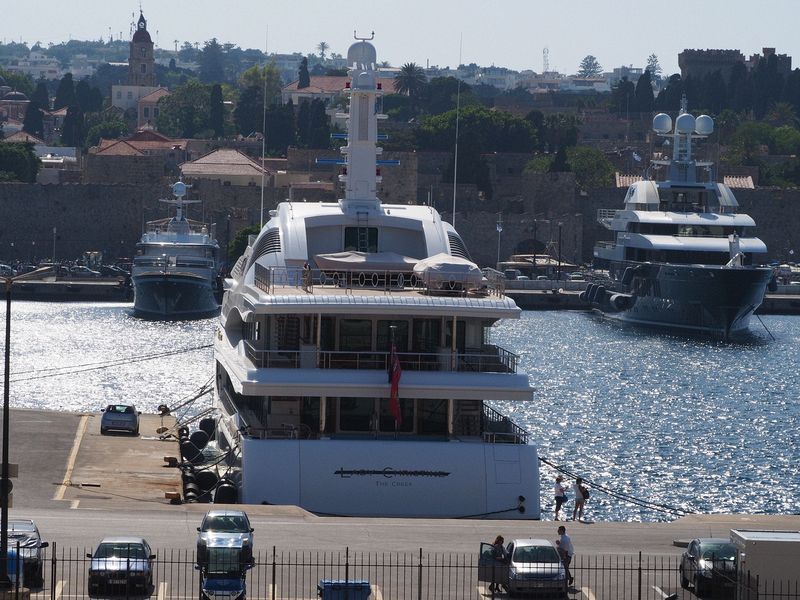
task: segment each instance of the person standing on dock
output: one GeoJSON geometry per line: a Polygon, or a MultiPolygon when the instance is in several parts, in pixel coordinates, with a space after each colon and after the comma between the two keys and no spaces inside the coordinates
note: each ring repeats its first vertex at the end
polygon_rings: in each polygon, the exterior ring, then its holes
{"type": "Polygon", "coordinates": [[[566,489],[562,483],[564,478],[561,474],[556,477],[554,488],[555,506],[554,520],[558,522],[561,508],[567,499],[566,493],[566,489]]]}
{"type": "Polygon", "coordinates": [[[583,519],[585,503],[589,496],[588,491],[584,485],[583,487],[583,481],[581,477],[577,477],[574,485],[573,486],[573,490],[575,497],[575,502],[572,519],[574,521],[583,519]]]}

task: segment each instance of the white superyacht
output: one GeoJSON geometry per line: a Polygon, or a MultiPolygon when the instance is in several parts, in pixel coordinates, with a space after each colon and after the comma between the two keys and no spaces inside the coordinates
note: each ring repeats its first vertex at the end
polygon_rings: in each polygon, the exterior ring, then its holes
{"type": "Polygon", "coordinates": [[[517,356],[489,342],[491,326],[500,319],[519,318],[521,310],[481,275],[456,230],[428,206],[382,204],[376,195],[379,159],[376,99],[382,93],[376,82],[376,49],[363,38],[348,49],[349,78],[346,145],[342,149],[344,199],[326,203],[282,202],[233,268],[226,287],[214,348],[216,366],[217,444],[228,456],[229,473],[242,503],[295,505],[322,515],[536,519],[540,517],[537,447],[528,443],[527,433],[485,403],[489,400],[529,401],[533,394],[526,374],[517,371],[517,356]]]}

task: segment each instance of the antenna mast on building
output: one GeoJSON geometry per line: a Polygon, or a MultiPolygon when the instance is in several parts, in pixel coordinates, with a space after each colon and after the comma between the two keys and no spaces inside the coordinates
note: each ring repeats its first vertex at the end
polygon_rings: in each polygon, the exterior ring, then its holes
{"type": "Polygon", "coordinates": [[[547,73],[550,71],[549,62],[549,51],[548,47],[544,47],[543,50],[543,73],[547,73]]]}

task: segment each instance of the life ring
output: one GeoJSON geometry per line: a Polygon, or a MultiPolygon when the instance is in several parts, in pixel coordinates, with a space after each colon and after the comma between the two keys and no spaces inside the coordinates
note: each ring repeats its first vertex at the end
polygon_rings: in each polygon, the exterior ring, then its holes
{"type": "Polygon", "coordinates": [[[374,287],[378,287],[379,282],[379,278],[377,273],[373,273],[372,276],[372,286],[374,287]]]}
{"type": "Polygon", "coordinates": [[[366,277],[364,272],[360,272],[358,276],[358,280],[359,286],[363,287],[365,285],[366,281],[366,277]]]}

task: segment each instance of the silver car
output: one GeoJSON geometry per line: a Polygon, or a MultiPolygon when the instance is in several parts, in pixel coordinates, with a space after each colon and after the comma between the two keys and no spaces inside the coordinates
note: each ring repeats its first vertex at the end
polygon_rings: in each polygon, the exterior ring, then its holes
{"type": "Polygon", "coordinates": [[[88,583],[88,593],[90,597],[102,594],[109,594],[115,591],[124,592],[126,596],[131,592],[147,596],[152,592],[153,577],[153,562],[156,557],[151,551],[149,544],[141,537],[109,537],[102,540],[93,553],[85,555],[90,559],[88,583]]]}
{"type": "Polygon", "coordinates": [[[491,544],[482,543],[479,561],[479,581],[494,583],[507,588],[509,594],[526,593],[539,595],[567,597],[567,583],[566,572],[555,545],[546,539],[514,539],[506,547],[508,560],[497,560],[491,544]]]}
{"type": "Polygon", "coordinates": [[[197,550],[198,560],[202,559],[209,547],[222,545],[241,549],[241,559],[243,563],[248,563],[252,560],[253,546],[253,529],[245,512],[238,510],[211,510],[205,514],[201,525],[198,529],[197,550]]]}
{"type": "Polygon", "coordinates": [[[682,556],[679,568],[681,586],[686,589],[692,586],[697,597],[703,596],[715,590],[721,593],[726,588],[732,588],[736,575],[736,561],[737,553],[735,545],[725,538],[698,538],[691,541],[682,556]]]}
{"type": "Polygon", "coordinates": [[[22,559],[22,564],[24,580],[29,587],[39,588],[44,584],[43,571],[43,563],[42,548],[48,547],[48,542],[42,542],[38,529],[33,520],[27,519],[13,519],[8,522],[8,547],[12,549],[19,547],[19,555],[22,559]]]}
{"type": "Polygon", "coordinates": [[[100,431],[101,434],[105,434],[110,431],[119,431],[131,433],[135,435],[139,435],[139,416],[141,412],[137,411],[134,405],[118,404],[112,404],[103,409],[101,418],[100,431]]]}

